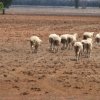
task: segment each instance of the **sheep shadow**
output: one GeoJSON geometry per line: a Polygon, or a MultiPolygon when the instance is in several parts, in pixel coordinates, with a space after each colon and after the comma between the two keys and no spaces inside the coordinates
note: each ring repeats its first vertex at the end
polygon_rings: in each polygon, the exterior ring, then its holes
{"type": "Polygon", "coordinates": [[[71,61],[77,61],[77,59],[75,58],[70,58],[71,61]]]}
{"type": "Polygon", "coordinates": [[[50,53],[58,53],[58,51],[56,51],[56,52],[50,49],[46,49],[46,51],[48,51],[50,53]]]}

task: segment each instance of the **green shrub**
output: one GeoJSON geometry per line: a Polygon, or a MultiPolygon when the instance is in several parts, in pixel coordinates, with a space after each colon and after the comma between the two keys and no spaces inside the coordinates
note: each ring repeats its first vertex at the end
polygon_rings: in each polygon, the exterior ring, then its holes
{"type": "Polygon", "coordinates": [[[4,8],[4,6],[2,2],[0,2],[0,10],[3,10],[4,8]]]}

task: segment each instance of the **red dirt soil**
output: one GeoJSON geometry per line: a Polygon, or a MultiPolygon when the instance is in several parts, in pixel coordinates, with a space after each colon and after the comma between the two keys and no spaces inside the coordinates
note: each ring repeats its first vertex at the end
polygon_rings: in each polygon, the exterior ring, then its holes
{"type": "Polygon", "coordinates": [[[98,46],[94,44],[92,53],[91,58],[83,58],[77,62],[73,59],[75,59],[74,52],[73,50],[63,50],[59,49],[59,52],[54,54],[49,52],[48,49],[49,45],[48,40],[48,35],[55,32],[55,33],[60,34],[69,33],[71,34],[77,32],[81,40],[83,32],[88,31],[94,31],[96,35],[96,33],[100,32],[100,17],[68,16],[42,16],[20,15],[0,15],[0,100],[100,100],[100,46],[98,46]],[[43,41],[42,45],[39,48],[39,50],[37,54],[32,54],[30,49],[30,45],[29,41],[27,41],[32,35],[36,35],[40,37],[43,41]]]}

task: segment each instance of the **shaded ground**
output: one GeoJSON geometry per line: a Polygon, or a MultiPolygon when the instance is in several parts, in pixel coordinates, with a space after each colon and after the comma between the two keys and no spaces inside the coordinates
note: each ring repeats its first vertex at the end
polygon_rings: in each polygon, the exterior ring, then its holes
{"type": "Polygon", "coordinates": [[[59,52],[55,54],[49,52],[48,49],[49,45],[48,40],[48,36],[49,34],[54,32],[59,34],[68,33],[73,33],[77,32],[79,34],[79,38],[81,38],[84,31],[93,31],[96,33],[100,32],[100,17],[84,17],[76,16],[78,17],[72,16],[40,16],[10,15],[0,15],[0,100],[100,100],[100,47],[98,46],[94,46],[93,49],[92,53],[91,58],[84,58],[78,62],[74,61],[74,54],[73,50],[67,50],[63,51],[59,49],[59,52]],[[33,34],[37,34],[35,35],[40,36],[43,41],[43,42],[37,54],[32,54],[30,50],[30,46],[28,41],[26,40],[33,34]]]}

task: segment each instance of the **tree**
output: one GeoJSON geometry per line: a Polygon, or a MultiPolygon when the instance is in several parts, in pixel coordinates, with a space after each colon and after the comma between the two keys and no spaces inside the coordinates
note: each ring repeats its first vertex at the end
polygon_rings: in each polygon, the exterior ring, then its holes
{"type": "Polygon", "coordinates": [[[100,7],[100,0],[98,1],[99,9],[100,7]]]}
{"type": "Polygon", "coordinates": [[[11,5],[12,1],[13,0],[0,0],[1,3],[2,1],[3,5],[3,10],[2,8],[3,14],[5,14],[5,8],[7,8],[11,5]]]}
{"type": "Polygon", "coordinates": [[[1,1],[0,3],[0,11],[3,11],[4,7],[3,3],[1,1]]]}
{"type": "Polygon", "coordinates": [[[79,8],[79,0],[75,0],[75,8],[79,8]]]}

